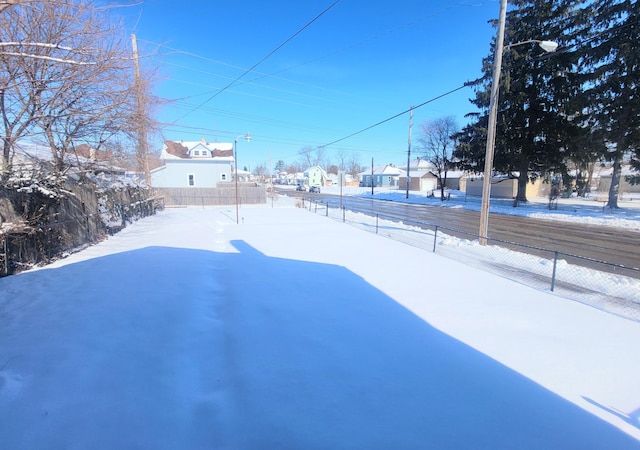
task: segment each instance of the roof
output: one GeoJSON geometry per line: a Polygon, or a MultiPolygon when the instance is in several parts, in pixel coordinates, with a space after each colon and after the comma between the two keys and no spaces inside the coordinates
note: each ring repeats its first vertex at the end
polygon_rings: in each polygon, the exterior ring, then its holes
{"type": "MultiPolygon", "coordinates": [[[[432,178],[436,176],[429,170],[419,169],[411,168],[413,169],[409,172],[409,176],[412,178],[432,178]]],[[[406,176],[406,170],[405,173],[401,176],[406,176]]]]}
{"type": "MultiPolygon", "coordinates": [[[[605,167],[596,168],[594,176],[605,177],[612,177],[613,173],[613,168],[610,164],[605,167]]],[[[621,176],[627,176],[638,175],[638,173],[634,171],[632,167],[628,163],[622,165],[621,170],[621,176]]]]}
{"type": "MultiPolygon", "coordinates": [[[[64,163],[69,166],[76,166],[89,167],[93,170],[106,172],[125,173],[124,169],[111,163],[112,152],[94,149],[87,144],[81,144],[65,152],[64,157],[64,163]]],[[[14,156],[13,161],[14,167],[20,166],[24,169],[40,162],[50,163],[53,160],[50,147],[46,145],[28,141],[19,141],[14,144],[14,156]]]]}
{"type": "MultiPolygon", "coordinates": [[[[375,166],[374,165],[373,172],[374,175],[386,175],[397,176],[406,174],[404,170],[391,164],[375,166]]],[[[371,175],[372,171],[371,170],[367,170],[359,173],[360,176],[365,175],[371,175]]]]}
{"type": "Polygon", "coordinates": [[[226,159],[233,162],[233,144],[231,143],[196,141],[170,141],[168,140],[164,142],[162,150],[161,159],[191,159],[190,152],[196,147],[201,146],[207,149],[211,154],[211,158],[220,159],[226,159]]]}
{"type": "Polygon", "coordinates": [[[313,171],[320,171],[322,175],[326,177],[327,175],[326,171],[321,167],[316,165],[316,166],[309,167],[308,169],[304,171],[304,175],[306,175],[313,171]]]}

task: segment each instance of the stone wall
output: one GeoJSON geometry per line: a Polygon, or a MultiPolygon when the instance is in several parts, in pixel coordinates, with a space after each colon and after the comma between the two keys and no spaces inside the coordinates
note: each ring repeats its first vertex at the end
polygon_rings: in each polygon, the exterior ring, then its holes
{"type": "Polygon", "coordinates": [[[0,192],[0,276],[12,274],[50,261],[99,241],[123,228],[129,223],[143,217],[153,214],[162,206],[145,186],[115,182],[110,186],[99,185],[88,178],[65,181],[56,186],[45,186],[35,185],[14,187],[6,186],[0,192]]]}

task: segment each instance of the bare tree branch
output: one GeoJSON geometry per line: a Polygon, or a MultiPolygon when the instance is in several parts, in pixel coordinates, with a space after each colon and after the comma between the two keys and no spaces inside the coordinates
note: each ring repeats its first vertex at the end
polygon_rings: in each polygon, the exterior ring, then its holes
{"type": "Polygon", "coordinates": [[[420,125],[420,134],[418,140],[418,147],[422,152],[427,160],[433,165],[434,169],[433,173],[436,177],[440,186],[441,196],[441,200],[445,199],[444,191],[446,187],[447,176],[448,170],[452,168],[452,162],[451,162],[454,145],[453,136],[458,130],[454,116],[448,116],[440,118],[426,121],[420,125]]]}
{"type": "Polygon", "coordinates": [[[48,144],[57,170],[63,171],[66,155],[82,143],[98,148],[113,138],[121,147],[123,141],[130,141],[140,127],[151,127],[147,107],[139,108],[135,99],[151,100],[148,78],[136,84],[134,78],[133,63],[127,40],[118,25],[111,21],[107,10],[95,7],[90,1],[66,0],[61,2],[30,2],[28,7],[17,4],[0,15],[0,47],[11,51],[0,52],[0,136],[2,140],[2,167],[4,175],[11,169],[12,151],[15,142],[23,136],[38,136],[48,144]]]}

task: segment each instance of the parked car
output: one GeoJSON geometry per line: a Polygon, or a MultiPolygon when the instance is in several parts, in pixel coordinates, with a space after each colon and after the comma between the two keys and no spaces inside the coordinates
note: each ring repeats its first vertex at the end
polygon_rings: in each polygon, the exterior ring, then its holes
{"type": "Polygon", "coordinates": [[[298,184],[296,188],[296,191],[307,191],[308,189],[306,185],[298,184]]]}
{"type": "Polygon", "coordinates": [[[312,186],[309,188],[309,192],[312,193],[320,193],[320,187],[318,186],[312,186]]]}

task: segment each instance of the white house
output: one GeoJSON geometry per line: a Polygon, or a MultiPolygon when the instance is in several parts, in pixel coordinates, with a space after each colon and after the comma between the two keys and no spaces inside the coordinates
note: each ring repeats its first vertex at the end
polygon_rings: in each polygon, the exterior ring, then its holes
{"type": "Polygon", "coordinates": [[[303,175],[306,183],[310,186],[324,186],[327,180],[327,175],[326,171],[319,166],[313,166],[306,170],[303,175]]]}
{"type": "Polygon", "coordinates": [[[162,150],[161,159],[164,165],[151,171],[152,185],[156,187],[184,187],[215,188],[219,182],[228,182],[232,181],[234,157],[233,156],[233,143],[207,143],[203,137],[202,141],[191,142],[181,141],[165,141],[162,150]]]}

